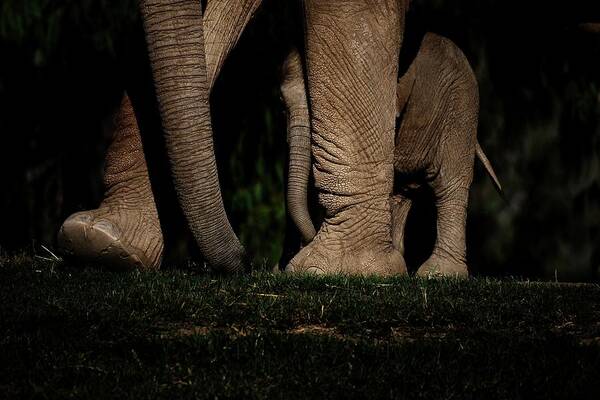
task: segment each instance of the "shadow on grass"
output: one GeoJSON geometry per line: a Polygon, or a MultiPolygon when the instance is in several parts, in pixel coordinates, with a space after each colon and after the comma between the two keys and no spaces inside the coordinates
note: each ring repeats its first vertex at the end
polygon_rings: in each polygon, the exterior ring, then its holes
{"type": "Polygon", "coordinates": [[[453,398],[598,398],[600,390],[600,288],[596,285],[554,285],[486,279],[440,280],[291,276],[262,273],[237,277],[224,277],[180,271],[117,274],[24,258],[0,261],[0,391],[8,397],[155,398],[191,397],[196,398],[453,398]]]}

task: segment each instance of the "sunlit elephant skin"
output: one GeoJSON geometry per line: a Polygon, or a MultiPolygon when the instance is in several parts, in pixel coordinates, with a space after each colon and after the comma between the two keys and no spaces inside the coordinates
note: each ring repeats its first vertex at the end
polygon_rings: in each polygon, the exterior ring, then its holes
{"type": "MultiPolygon", "coordinates": [[[[125,95],[118,113],[116,129],[113,140],[107,152],[104,180],[105,196],[99,208],[74,214],[65,221],[58,234],[58,244],[65,254],[89,262],[110,266],[119,269],[155,269],[160,266],[163,250],[163,238],[146,164],[140,133],[130,99],[125,95]]],[[[205,46],[196,50],[205,52],[206,59],[205,90],[209,93],[229,52],[235,45],[247,23],[260,5],[261,0],[209,0],[203,17],[199,23],[205,42],[199,39],[195,46],[205,46]]],[[[205,93],[202,99],[197,99],[206,113],[208,107],[205,93]]],[[[239,265],[225,263],[229,269],[239,269],[239,265]]],[[[149,11],[142,1],[142,11],[149,11]]],[[[200,2],[194,2],[196,8],[200,8],[200,2]]]]}
{"type": "Polygon", "coordinates": [[[398,56],[403,36],[405,4],[400,1],[353,1],[335,2],[320,0],[306,0],[305,5],[306,29],[305,33],[308,99],[311,111],[313,171],[320,204],[326,211],[325,219],[314,239],[286,266],[286,271],[325,274],[393,275],[406,273],[405,263],[399,251],[393,247],[391,233],[391,215],[389,199],[393,184],[393,160],[396,86],[398,70],[398,56]]]}
{"type": "MultiPolygon", "coordinates": [[[[428,185],[434,190],[438,213],[437,238],[432,256],[419,269],[417,274],[425,276],[450,276],[463,277],[469,275],[465,258],[465,227],[468,191],[472,180],[474,156],[479,158],[500,191],[500,184],[487,158],[477,142],[478,98],[478,87],[472,70],[462,52],[449,40],[434,34],[426,34],[415,59],[398,82],[397,91],[397,117],[402,119],[396,133],[394,162],[396,185],[391,201],[393,245],[404,254],[404,228],[411,204],[410,193],[419,186],[428,185]]],[[[288,196],[288,208],[298,214],[293,218],[305,242],[310,242],[314,236],[307,205],[306,189],[310,164],[310,152],[304,140],[298,140],[298,145],[292,146],[294,136],[304,137],[294,131],[296,124],[289,124],[288,133],[290,144],[290,178],[288,182],[289,192],[300,193],[296,196],[288,196]],[[303,172],[296,177],[292,177],[292,169],[303,172]]],[[[285,64],[286,73],[282,86],[283,98],[290,116],[304,113],[301,104],[305,99],[299,89],[303,88],[303,75],[298,57],[292,52],[285,64]]]]}

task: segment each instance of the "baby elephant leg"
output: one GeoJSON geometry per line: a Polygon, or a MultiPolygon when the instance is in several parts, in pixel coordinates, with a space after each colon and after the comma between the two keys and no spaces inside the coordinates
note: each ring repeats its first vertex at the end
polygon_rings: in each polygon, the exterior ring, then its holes
{"type": "Polygon", "coordinates": [[[412,204],[412,200],[404,196],[398,194],[391,197],[390,202],[391,202],[392,222],[392,243],[394,248],[399,251],[403,257],[405,252],[404,241],[404,237],[407,218],[412,204]]]}
{"type": "Polygon", "coordinates": [[[466,261],[466,219],[469,188],[472,177],[472,167],[470,172],[454,180],[443,182],[444,170],[440,173],[433,184],[437,211],[437,236],[432,255],[417,271],[417,275],[428,277],[442,276],[455,277],[468,277],[468,271],[466,261]]]}

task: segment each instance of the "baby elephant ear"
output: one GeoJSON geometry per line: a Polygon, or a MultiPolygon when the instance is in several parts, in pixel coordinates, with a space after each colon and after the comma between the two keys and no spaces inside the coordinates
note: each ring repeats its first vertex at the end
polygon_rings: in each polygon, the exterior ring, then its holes
{"type": "Polygon", "coordinates": [[[583,23],[578,25],[578,28],[584,32],[600,34],[600,22],[586,22],[588,23],[583,23]]]}

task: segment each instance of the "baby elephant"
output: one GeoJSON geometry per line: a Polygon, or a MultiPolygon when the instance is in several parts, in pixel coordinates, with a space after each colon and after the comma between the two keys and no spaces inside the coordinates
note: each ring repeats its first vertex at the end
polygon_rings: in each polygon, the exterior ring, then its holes
{"type": "Polygon", "coordinates": [[[477,133],[479,102],[477,81],[467,59],[459,48],[448,39],[428,32],[424,37],[416,57],[405,74],[399,81],[397,92],[398,116],[401,120],[396,133],[394,161],[396,183],[392,200],[392,233],[394,245],[402,251],[405,222],[411,205],[410,191],[422,185],[430,186],[434,194],[437,212],[437,236],[432,255],[418,270],[417,274],[425,276],[437,275],[456,276],[467,276],[465,232],[468,195],[473,176],[474,156],[478,157],[500,192],[501,186],[488,160],[477,141],[477,133]]]}
{"type": "MultiPolygon", "coordinates": [[[[394,157],[395,179],[394,192],[391,199],[393,245],[402,252],[406,219],[411,205],[410,193],[423,185],[431,187],[435,197],[437,212],[437,237],[432,255],[418,270],[417,274],[423,276],[467,276],[465,232],[468,194],[472,180],[475,155],[481,161],[499,191],[501,186],[488,160],[477,141],[478,110],[479,106],[478,86],[473,71],[461,50],[449,40],[436,34],[427,33],[422,40],[418,53],[405,74],[399,80],[397,90],[398,127],[396,132],[394,157]]],[[[311,151],[306,146],[308,113],[305,96],[298,88],[304,88],[302,71],[299,59],[292,54],[286,62],[282,91],[290,119],[288,134],[290,149],[290,174],[288,182],[288,205],[291,216],[302,234],[305,241],[310,241],[315,232],[308,214],[306,191],[311,151]],[[302,120],[302,124],[294,124],[294,120],[302,120]]]]}

